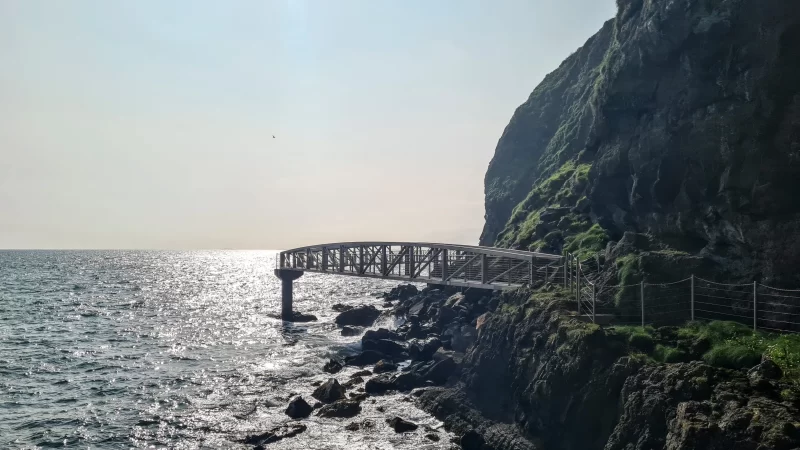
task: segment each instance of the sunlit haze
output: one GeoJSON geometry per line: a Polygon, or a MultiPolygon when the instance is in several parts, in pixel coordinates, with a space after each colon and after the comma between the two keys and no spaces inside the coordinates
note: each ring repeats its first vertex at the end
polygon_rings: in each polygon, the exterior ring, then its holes
{"type": "Polygon", "coordinates": [[[516,107],[525,100],[537,83],[614,15],[614,0],[424,1],[84,1],[0,0],[0,248],[279,248],[349,240],[408,240],[476,244],[483,224],[483,177],[497,142],[516,107]]]}

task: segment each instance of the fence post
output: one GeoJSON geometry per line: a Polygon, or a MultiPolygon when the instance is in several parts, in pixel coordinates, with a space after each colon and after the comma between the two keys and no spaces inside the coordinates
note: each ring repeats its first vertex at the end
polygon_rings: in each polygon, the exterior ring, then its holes
{"type": "Polygon", "coordinates": [[[694,321],[695,319],[695,302],[694,275],[692,274],[690,280],[691,278],[691,291],[690,300],[691,304],[690,308],[691,312],[691,320],[694,321]]]}
{"type": "Polygon", "coordinates": [[[564,287],[566,290],[568,282],[567,277],[567,259],[566,254],[565,252],[563,257],[564,267],[563,271],[564,279],[564,287]]]}
{"type": "Polygon", "coordinates": [[[580,269],[580,261],[577,261],[576,268],[576,295],[578,310],[578,315],[582,314],[581,313],[581,309],[580,286],[580,282],[581,278],[580,269]]]}
{"type": "Polygon", "coordinates": [[[753,330],[756,331],[757,329],[757,283],[755,280],[753,283],[753,330]]]}
{"type": "Polygon", "coordinates": [[[596,317],[595,313],[596,295],[596,285],[592,283],[592,322],[595,323],[595,319],[596,317]]]}
{"type": "Polygon", "coordinates": [[[641,326],[644,327],[645,325],[645,315],[644,310],[645,312],[644,297],[644,281],[640,282],[640,289],[641,311],[641,326]]]}

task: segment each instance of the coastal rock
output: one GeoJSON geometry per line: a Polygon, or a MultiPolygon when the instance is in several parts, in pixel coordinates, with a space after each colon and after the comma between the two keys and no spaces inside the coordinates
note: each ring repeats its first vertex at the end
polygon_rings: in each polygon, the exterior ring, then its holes
{"type": "Polygon", "coordinates": [[[431,359],[436,351],[443,345],[439,338],[433,337],[435,338],[430,338],[423,341],[415,340],[408,343],[408,353],[412,360],[417,361],[426,361],[431,359]]]}
{"type": "Polygon", "coordinates": [[[248,436],[243,442],[246,444],[255,446],[256,449],[261,449],[265,445],[277,442],[283,439],[290,438],[298,435],[307,429],[306,425],[294,422],[292,422],[274,428],[262,434],[248,436]]]}
{"type": "Polygon", "coordinates": [[[365,391],[370,394],[381,394],[394,390],[405,391],[413,389],[419,383],[415,375],[409,372],[404,372],[399,374],[392,374],[386,373],[372,378],[365,383],[365,391]]]}
{"type": "Polygon", "coordinates": [[[342,368],[343,367],[341,363],[333,359],[331,359],[324,365],[323,369],[325,372],[333,374],[339,372],[342,368]]]}
{"type": "Polygon", "coordinates": [[[369,376],[372,375],[372,372],[368,370],[359,370],[361,371],[354,372],[351,376],[352,378],[359,377],[369,376]]]}
{"type": "Polygon", "coordinates": [[[335,402],[324,406],[316,413],[317,416],[329,418],[349,418],[357,415],[362,411],[359,402],[352,400],[339,400],[335,402]]]}
{"type": "Polygon", "coordinates": [[[459,440],[459,444],[463,450],[482,450],[484,446],[485,442],[484,437],[474,430],[470,430],[462,435],[459,440]]]}
{"type": "Polygon", "coordinates": [[[372,305],[362,305],[345,311],[339,314],[335,319],[336,326],[371,326],[380,314],[380,311],[372,305]]]}
{"type": "Polygon", "coordinates": [[[383,339],[396,341],[400,341],[404,339],[403,336],[396,332],[383,328],[379,328],[376,330],[367,330],[364,334],[362,338],[362,342],[368,340],[381,340],[383,339]]]}
{"type": "Polygon", "coordinates": [[[418,425],[399,417],[395,417],[391,419],[387,419],[387,422],[392,429],[397,433],[403,433],[413,431],[417,429],[418,425]]]}
{"type": "Polygon", "coordinates": [[[354,307],[350,305],[340,304],[342,303],[339,303],[332,305],[331,308],[333,311],[341,313],[342,312],[348,311],[353,309],[354,307]]]}
{"type": "Polygon", "coordinates": [[[366,350],[356,355],[350,356],[345,358],[345,364],[351,366],[362,366],[375,364],[379,361],[384,358],[384,354],[374,351],[370,350],[366,350]]]}
{"type": "Polygon", "coordinates": [[[772,360],[766,359],[759,364],[748,371],[748,376],[751,381],[757,382],[761,380],[779,380],[783,375],[782,369],[778,366],[772,360]]]}
{"type": "Polygon", "coordinates": [[[405,300],[419,293],[418,289],[413,285],[401,285],[391,289],[391,290],[386,298],[392,300],[405,300]]]}
{"type": "Polygon", "coordinates": [[[340,332],[341,336],[346,336],[348,337],[353,336],[357,336],[361,334],[362,330],[360,327],[347,326],[343,326],[340,332]]]}
{"type": "Polygon", "coordinates": [[[364,382],[363,378],[359,376],[355,377],[351,377],[349,380],[341,385],[347,389],[351,389],[364,382]]]}
{"type": "Polygon", "coordinates": [[[314,409],[300,396],[298,396],[291,400],[285,411],[286,415],[294,419],[304,418],[309,416],[314,409]]]}
{"type": "Polygon", "coordinates": [[[390,361],[385,360],[381,360],[374,366],[373,373],[377,374],[396,371],[398,366],[390,361]]]}
{"type": "Polygon", "coordinates": [[[312,397],[324,403],[331,403],[343,398],[344,398],[346,389],[339,384],[338,380],[331,378],[329,380],[321,385],[312,392],[312,397]]]}
{"type": "Polygon", "coordinates": [[[283,319],[286,321],[300,323],[310,322],[318,320],[316,316],[311,314],[307,314],[295,311],[293,311],[291,318],[287,319],[283,319]]]}
{"type": "Polygon", "coordinates": [[[435,384],[444,384],[455,371],[458,366],[451,356],[440,361],[436,362],[420,375],[420,378],[433,382],[435,384]]]}
{"type": "Polygon", "coordinates": [[[375,424],[372,420],[366,419],[359,422],[352,422],[345,427],[346,430],[351,431],[357,431],[361,429],[370,429],[374,428],[375,424]]]}
{"type": "Polygon", "coordinates": [[[399,343],[386,339],[380,339],[376,340],[362,340],[362,347],[364,351],[374,351],[383,354],[392,358],[398,358],[406,356],[406,347],[399,343]]]}

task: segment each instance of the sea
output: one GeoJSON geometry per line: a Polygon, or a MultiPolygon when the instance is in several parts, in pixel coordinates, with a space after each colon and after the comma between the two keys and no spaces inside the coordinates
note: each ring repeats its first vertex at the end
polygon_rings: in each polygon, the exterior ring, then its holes
{"type": "MultiPolygon", "coordinates": [[[[261,433],[290,420],[283,411],[293,395],[302,395],[311,402],[312,383],[330,378],[321,368],[329,358],[353,354],[360,349],[360,337],[342,337],[333,322],[332,304],[373,304],[380,309],[383,302],[375,297],[397,285],[393,282],[307,273],[295,282],[295,310],[316,315],[319,321],[305,324],[287,324],[271,316],[280,310],[280,282],[273,274],[277,252],[265,251],[0,251],[0,449],[74,448],[79,449],[251,449],[240,442],[245,435],[261,433]]],[[[415,407],[408,394],[398,393],[364,400],[362,414],[352,419],[322,419],[313,415],[302,422],[308,427],[304,433],[269,445],[269,449],[450,449],[450,438],[440,422],[415,407]],[[397,434],[384,421],[397,415],[420,425],[416,432],[397,434]],[[344,429],[348,423],[367,421],[369,425],[353,432],[344,429]],[[424,435],[436,434],[438,443],[424,435]]],[[[398,319],[385,317],[373,327],[397,327],[398,319]]],[[[347,368],[334,376],[344,381],[358,368],[347,368]]]]}

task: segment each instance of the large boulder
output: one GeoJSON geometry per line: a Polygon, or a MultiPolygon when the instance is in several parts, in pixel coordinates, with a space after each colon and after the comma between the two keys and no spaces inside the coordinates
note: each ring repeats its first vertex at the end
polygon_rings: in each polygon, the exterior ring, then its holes
{"type": "Polygon", "coordinates": [[[294,419],[304,418],[309,416],[313,410],[312,406],[307,403],[300,395],[291,400],[285,411],[286,415],[294,419]]]}
{"type": "Polygon", "coordinates": [[[373,373],[377,374],[396,371],[398,367],[397,365],[390,361],[385,360],[381,360],[374,366],[373,373]]]}
{"type": "Polygon", "coordinates": [[[362,340],[362,348],[366,351],[376,351],[392,358],[399,358],[406,355],[406,350],[405,346],[394,341],[386,339],[380,339],[376,340],[362,340]]]}
{"type": "Polygon", "coordinates": [[[329,380],[318,387],[313,391],[312,396],[323,403],[331,403],[345,397],[345,388],[339,384],[338,380],[331,378],[329,380]]]}
{"type": "Polygon", "coordinates": [[[353,336],[357,336],[361,334],[362,330],[360,327],[344,326],[343,325],[340,332],[341,336],[349,337],[353,336]]]}
{"type": "Polygon", "coordinates": [[[390,300],[405,300],[413,296],[418,294],[418,289],[413,285],[401,285],[394,288],[390,291],[386,298],[390,300]]]}
{"type": "Polygon", "coordinates": [[[320,408],[316,414],[317,416],[329,418],[349,418],[358,415],[361,411],[361,407],[358,401],[352,400],[340,400],[330,404],[326,405],[320,408]]]}
{"type": "Polygon", "coordinates": [[[379,361],[385,357],[382,353],[371,350],[366,350],[356,355],[350,356],[345,358],[345,364],[352,366],[362,366],[375,364],[379,361]]]}
{"type": "Polygon", "coordinates": [[[339,372],[342,368],[343,367],[341,363],[340,362],[333,359],[331,359],[324,365],[323,369],[325,372],[333,374],[339,372]]]}
{"type": "Polygon", "coordinates": [[[362,342],[365,340],[376,340],[385,339],[397,341],[400,341],[404,339],[402,335],[396,332],[389,330],[385,328],[379,328],[376,330],[367,330],[364,334],[362,338],[362,342]]]}
{"type": "Polygon", "coordinates": [[[391,419],[387,419],[387,422],[392,429],[397,433],[401,433],[413,431],[417,429],[418,425],[399,417],[395,417],[391,419]]]}
{"type": "Polygon", "coordinates": [[[417,386],[419,381],[413,373],[408,372],[404,372],[399,374],[392,374],[386,373],[372,378],[365,383],[365,391],[369,394],[382,394],[392,390],[405,391],[410,390],[417,386]]]}
{"type": "Polygon", "coordinates": [[[311,314],[307,314],[295,311],[294,310],[289,318],[282,319],[289,322],[301,323],[312,322],[318,320],[316,316],[311,314]]]}
{"type": "Polygon", "coordinates": [[[424,340],[415,340],[409,343],[408,348],[408,353],[412,360],[421,361],[430,360],[435,352],[443,345],[440,339],[435,337],[424,340]]]}
{"type": "Polygon", "coordinates": [[[430,381],[436,384],[442,384],[446,383],[448,379],[454,372],[458,366],[451,356],[440,361],[436,362],[426,370],[420,374],[420,378],[430,381]]]}
{"type": "Polygon", "coordinates": [[[335,319],[336,326],[371,326],[380,315],[380,311],[372,305],[362,305],[340,313],[335,319]]]}

